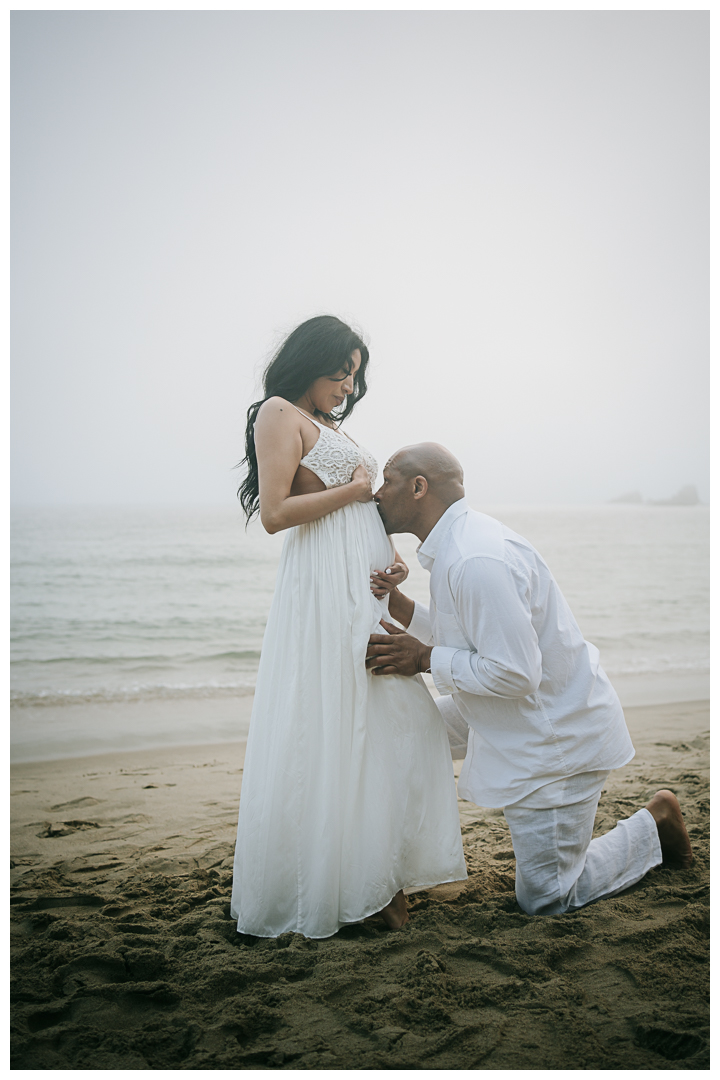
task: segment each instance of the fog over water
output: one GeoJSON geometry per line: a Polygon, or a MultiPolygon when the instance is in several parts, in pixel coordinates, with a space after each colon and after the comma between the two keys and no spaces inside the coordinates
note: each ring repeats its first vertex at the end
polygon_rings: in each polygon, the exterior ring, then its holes
{"type": "Polygon", "coordinates": [[[263,359],[296,323],[316,313],[333,312],[359,326],[371,343],[370,391],[347,428],[383,461],[398,446],[425,438],[445,442],[465,463],[471,497],[484,503],[599,502],[633,489],[658,500],[691,483],[708,500],[707,336],[708,272],[708,12],[77,12],[27,11],[12,14],[13,200],[13,498],[19,502],[231,502],[238,482],[245,409],[254,399],[263,359]]]}

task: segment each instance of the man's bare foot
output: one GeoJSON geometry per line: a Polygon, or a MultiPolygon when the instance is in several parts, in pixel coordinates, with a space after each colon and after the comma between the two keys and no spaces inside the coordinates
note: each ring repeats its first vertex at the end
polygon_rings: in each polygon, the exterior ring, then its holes
{"type": "Polygon", "coordinates": [[[401,889],[393,898],[389,904],[379,912],[381,916],[390,929],[399,929],[410,921],[404,894],[401,889]]]}
{"type": "Polygon", "coordinates": [[[692,848],[677,798],[671,791],[663,789],[655,794],[646,807],[652,815],[657,825],[663,858],[663,866],[687,869],[693,862],[692,848]]]}

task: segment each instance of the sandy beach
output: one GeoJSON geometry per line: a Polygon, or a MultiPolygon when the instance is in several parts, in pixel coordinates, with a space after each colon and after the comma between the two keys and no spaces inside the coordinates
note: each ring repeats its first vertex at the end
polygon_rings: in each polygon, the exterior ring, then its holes
{"type": "Polygon", "coordinates": [[[342,930],[334,938],[315,942],[290,933],[274,941],[239,936],[228,914],[233,850],[245,744],[176,747],[16,765],[12,769],[12,859],[13,1069],[413,1069],[708,1069],[709,704],[696,701],[625,710],[637,752],[632,764],[610,776],[595,826],[602,833],[643,805],[657,788],[668,785],[680,798],[697,858],[690,871],[655,870],[629,891],[572,914],[548,918],[525,916],[514,901],[514,857],[502,812],[460,803],[469,880],[412,894],[410,926],[390,933],[377,916],[342,930]]]}

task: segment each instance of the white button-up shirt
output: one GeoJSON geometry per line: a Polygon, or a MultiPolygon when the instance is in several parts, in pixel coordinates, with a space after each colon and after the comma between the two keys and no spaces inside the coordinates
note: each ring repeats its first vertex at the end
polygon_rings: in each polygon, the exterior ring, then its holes
{"type": "Polygon", "coordinates": [[[419,563],[430,572],[430,608],[416,602],[408,632],[432,647],[431,674],[440,694],[453,696],[440,700],[447,719],[448,709],[468,725],[468,745],[458,787],[460,796],[485,807],[505,807],[559,779],[585,772],[615,769],[632,759],[634,751],[617,695],[600,665],[598,650],[584,638],[550,570],[531,544],[493,518],[473,510],[464,498],[451,505],[418,549],[419,563]]]}

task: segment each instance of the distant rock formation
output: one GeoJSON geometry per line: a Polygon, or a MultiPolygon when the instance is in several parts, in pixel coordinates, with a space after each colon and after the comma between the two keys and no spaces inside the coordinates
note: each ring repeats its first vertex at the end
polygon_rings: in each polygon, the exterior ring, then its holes
{"type": "Polygon", "coordinates": [[[641,504],[655,506],[693,506],[701,504],[695,485],[686,485],[670,498],[662,500],[643,500],[640,491],[632,491],[608,501],[614,504],[641,504]]]}
{"type": "Polygon", "coordinates": [[[699,504],[700,500],[696,487],[693,485],[686,485],[679,490],[675,495],[668,499],[664,500],[652,500],[650,504],[654,505],[691,506],[699,504]]]}

